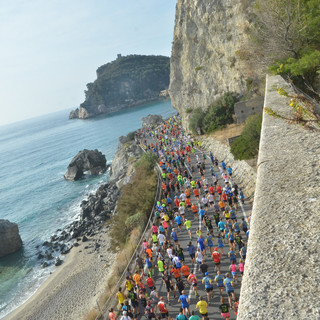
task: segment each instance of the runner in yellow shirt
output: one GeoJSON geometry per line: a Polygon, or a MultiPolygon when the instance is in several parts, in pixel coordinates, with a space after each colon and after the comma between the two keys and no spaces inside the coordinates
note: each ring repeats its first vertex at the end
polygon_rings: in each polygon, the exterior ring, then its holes
{"type": "Polygon", "coordinates": [[[188,232],[190,239],[191,240],[192,240],[191,225],[192,222],[190,221],[192,220],[186,219],[184,223],[185,226],[187,231],[188,231],[188,232]]]}
{"type": "Polygon", "coordinates": [[[125,298],[122,292],[122,290],[120,286],[118,293],[117,292],[116,296],[120,305],[123,306],[124,304],[125,298]]]}
{"type": "Polygon", "coordinates": [[[196,304],[196,308],[199,308],[199,311],[202,316],[202,319],[204,320],[206,319],[208,315],[207,312],[207,308],[208,304],[207,303],[203,298],[204,297],[200,296],[200,301],[196,304]]]}

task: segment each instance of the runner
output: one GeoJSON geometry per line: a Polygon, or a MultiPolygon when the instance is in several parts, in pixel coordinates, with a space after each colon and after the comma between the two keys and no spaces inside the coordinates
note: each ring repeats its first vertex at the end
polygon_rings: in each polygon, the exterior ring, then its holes
{"type": "Polygon", "coordinates": [[[207,272],[206,271],[205,276],[202,280],[202,283],[205,284],[205,289],[207,293],[207,298],[209,306],[210,304],[210,295],[212,299],[214,298],[213,287],[212,279],[209,277],[209,273],[207,272]]]}
{"type": "Polygon", "coordinates": [[[189,316],[191,315],[189,307],[190,302],[188,296],[189,295],[186,295],[184,290],[180,293],[182,293],[179,298],[178,301],[179,302],[181,302],[183,313],[184,315],[188,314],[189,316]]]}
{"type": "Polygon", "coordinates": [[[163,319],[166,319],[173,320],[169,314],[169,312],[164,301],[164,298],[162,297],[160,297],[160,301],[158,303],[158,307],[160,311],[161,315],[162,320],[163,319]]]}
{"type": "Polygon", "coordinates": [[[208,316],[207,311],[207,307],[208,305],[206,301],[205,302],[202,296],[200,296],[199,301],[196,305],[196,309],[200,308],[199,309],[199,311],[202,316],[202,320],[205,320],[208,316]]]}

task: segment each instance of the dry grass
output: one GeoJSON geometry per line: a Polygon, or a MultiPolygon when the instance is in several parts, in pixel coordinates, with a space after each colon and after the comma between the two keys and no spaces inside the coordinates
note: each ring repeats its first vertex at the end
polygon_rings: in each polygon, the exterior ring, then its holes
{"type": "Polygon", "coordinates": [[[229,138],[240,135],[243,129],[244,125],[245,124],[234,124],[234,123],[226,126],[226,128],[219,130],[218,130],[208,135],[219,141],[222,143],[227,144],[229,138]]]}
{"type": "MultiPolygon", "coordinates": [[[[110,271],[110,275],[108,281],[106,285],[106,290],[99,298],[98,303],[101,309],[109,298],[111,293],[114,289],[118,282],[120,277],[125,269],[139,241],[142,233],[140,228],[135,228],[137,229],[132,230],[129,241],[127,243],[124,247],[118,254],[116,258],[117,264],[114,265],[110,271]]],[[[88,320],[95,319],[98,314],[98,310],[94,309],[87,313],[83,319],[84,320],[88,320]]]]}
{"type": "Polygon", "coordinates": [[[92,309],[92,310],[86,313],[82,319],[83,320],[95,320],[98,315],[98,311],[96,309],[92,309]]]}

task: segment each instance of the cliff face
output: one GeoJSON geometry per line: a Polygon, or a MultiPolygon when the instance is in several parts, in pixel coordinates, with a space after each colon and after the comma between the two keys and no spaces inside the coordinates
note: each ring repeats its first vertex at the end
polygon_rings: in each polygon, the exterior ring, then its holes
{"type": "Polygon", "coordinates": [[[160,99],[160,92],[168,89],[169,83],[169,71],[170,65],[168,57],[160,56],[153,56],[133,55],[122,57],[120,54],[117,59],[98,68],[97,71],[97,79],[92,83],[87,83],[86,97],[85,101],[75,110],[71,111],[69,119],[77,118],[86,119],[102,114],[106,114],[128,108],[151,101],[160,99]]]}
{"type": "Polygon", "coordinates": [[[206,108],[224,93],[228,91],[243,94],[246,89],[246,82],[238,51],[241,43],[248,37],[246,30],[249,24],[248,17],[248,10],[251,6],[252,0],[214,0],[210,1],[204,0],[189,1],[185,0],[177,0],[174,35],[170,68],[170,84],[169,91],[173,107],[181,113],[185,127],[188,116],[185,109],[198,107],[206,108]]]}
{"type": "Polygon", "coordinates": [[[136,143],[134,140],[130,140],[126,137],[122,136],[119,139],[118,148],[116,153],[112,161],[110,177],[110,181],[116,181],[116,184],[119,189],[124,185],[130,181],[131,177],[135,170],[134,165],[138,160],[141,156],[142,152],[141,148],[136,143]]]}

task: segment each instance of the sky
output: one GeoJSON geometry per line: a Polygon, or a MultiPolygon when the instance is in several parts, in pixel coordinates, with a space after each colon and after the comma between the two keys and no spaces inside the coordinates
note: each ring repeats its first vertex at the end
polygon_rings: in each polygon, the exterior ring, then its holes
{"type": "Polygon", "coordinates": [[[0,56],[0,125],[15,122],[64,109],[76,109],[85,99],[84,91],[88,82],[93,82],[96,78],[96,70],[99,66],[116,59],[118,53],[125,55],[131,54],[160,55],[170,56],[173,33],[176,0],[17,0],[1,0],[0,7],[0,41],[1,45],[0,56]]]}

